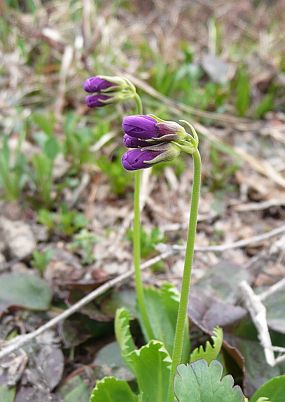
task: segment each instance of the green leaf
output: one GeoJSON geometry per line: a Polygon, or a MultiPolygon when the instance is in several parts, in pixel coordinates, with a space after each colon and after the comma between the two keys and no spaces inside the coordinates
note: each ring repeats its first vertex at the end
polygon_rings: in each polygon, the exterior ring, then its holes
{"type": "Polygon", "coordinates": [[[285,334],[285,316],[284,312],[285,294],[284,289],[281,289],[266,297],[264,301],[264,304],[266,308],[267,319],[269,327],[274,330],[283,334],[285,334]]]}
{"type": "Polygon", "coordinates": [[[136,349],[130,330],[130,322],[131,316],[128,310],[121,308],[116,311],[115,322],[115,330],[116,338],[119,344],[121,351],[122,357],[130,367],[130,362],[129,357],[130,353],[136,349]]]}
{"type": "Polygon", "coordinates": [[[249,77],[244,68],[240,69],[237,77],[236,90],[236,109],[240,116],[244,116],[246,113],[249,107],[250,97],[251,88],[250,87],[250,82],[249,77]]]}
{"type": "Polygon", "coordinates": [[[94,375],[95,374],[97,380],[104,378],[106,376],[110,376],[115,377],[121,380],[124,380],[128,382],[136,380],[134,375],[125,364],[121,356],[121,351],[119,347],[118,342],[114,341],[102,347],[97,353],[93,363],[95,367],[94,375]]]}
{"type": "Polygon", "coordinates": [[[73,377],[66,382],[61,387],[59,391],[59,394],[64,402],[85,402],[88,400],[90,393],[87,386],[83,380],[78,374],[77,376],[73,377]]]}
{"type": "Polygon", "coordinates": [[[141,398],[140,402],[160,402],[165,401],[167,397],[171,360],[171,358],[161,342],[153,340],[139,350],[136,350],[129,355],[133,370],[136,376],[140,391],[141,398]]]}
{"type": "Polygon", "coordinates": [[[0,304],[7,306],[19,306],[34,310],[47,310],[51,301],[52,294],[51,290],[45,281],[32,274],[22,273],[9,273],[1,275],[0,298],[0,304]]]}
{"type": "Polygon", "coordinates": [[[269,398],[270,402],[284,402],[285,390],[285,375],[283,375],[271,379],[263,385],[258,389],[250,400],[250,402],[260,402],[260,398],[264,397],[269,398]]]}
{"type": "Polygon", "coordinates": [[[1,385],[0,388],[0,401],[10,402],[14,402],[15,397],[15,393],[16,389],[15,387],[8,387],[4,385],[1,385]]]}
{"type": "Polygon", "coordinates": [[[265,114],[269,111],[273,109],[274,105],[274,98],[272,93],[270,93],[265,95],[257,106],[255,110],[254,114],[257,119],[263,118],[265,114]]]}
{"type": "Polygon", "coordinates": [[[43,150],[45,154],[49,159],[54,160],[59,153],[61,149],[59,143],[55,137],[49,137],[46,141],[44,145],[43,150]]]}
{"type": "Polygon", "coordinates": [[[54,132],[55,121],[55,117],[52,115],[47,116],[43,114],[39,113],[35,113],[32,115],[32,119],[37,126],[45,133],[49,136],[51,136],[54,132]]]}
{"type": "Polygon", "coordinates": [[[205,360],[199,360],[189,365],[178,365],[177,372],[175,379],[175,393],[179,402],[244,402],[244,397],[241,392],[238,386],[233,387],[234,381],[232,376],[228,375],[222,378],[223,366],[217,361],[213,361],[209,366],[205,360]]]}
{"type": "MultiPolygon", "coordinates": [[[[160,341],[164,344],[167,351],[172,355],[175,332],[180,296],[178,292],[173,285],[166,283],[160,288],[144,287],[146,307],[150,318],[151,316],[151,325],[154,336],[154,338],[160,341]]],[[[190,340],[188,328],[188,324],[187,322],[184,335],[184,339],[183,362],[187,362],[189,359],[190,345],[190,340]]]]}
{"type": "Polygon", "coordinates": [[[212,360],[216,359],[221,349],[223,341],[223,331],[220,327],[216,327],[213,331],[213,337],[212,335],[213,345],[208,341],[206,342],[205,349],[204,349],[202,345],[194,349],[190,357],[190,362],[192,363],[200,359],[202,359],[206,360],[208,364],[210,364],[212,360]]]}
{"type": "Polygon", "coordinates": [[[138,398],[131,390],[129,386],[126,381],[116,379],[115,377],[105,377],[105,378],[97,382],[96,386],[93,391],[90,398],[90,402],[138,402],[138,398]]]}

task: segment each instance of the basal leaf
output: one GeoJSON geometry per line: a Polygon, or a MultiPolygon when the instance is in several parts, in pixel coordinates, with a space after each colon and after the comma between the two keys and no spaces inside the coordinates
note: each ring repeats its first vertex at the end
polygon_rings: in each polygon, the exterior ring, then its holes
{"type": "Polygon", "coordinates": [[[81,376],[77,375],[73,377],[72,377],[68,380],[60,387],[59,391],[59,395],[61,398],[60,400],[64,402],[85,402],[88,400],[90,393],[87,386],[81,377],[81,376]]]}
{"type": "Polygon", "coordinates": [[[130,366],[129,355],[132,352],[136,349],[130,330],[130,322],[131,316],[128,310],[121,308],[116,311],[115,322],[115,330],[116,338],[119,344],[121,350],[121,354],[126,363],[130,366]]]}
{"type": "Polygon", "coordinates": [[[116,379],[115,377],[106,377],[98,382],[92,392],[89,402],[139,402],[138,397],[134,394],[126,381],[116,379]]]}
{"type": "MultiPolygon", "coordinates": [[[[178,292],[174,286],[169,283],[165,284],[159,289],[152,287],[148,287],[144,288],[147,311],[149,316],[152,329],[155,339],[163,342],[167,351],[172,355],[178,309],[180,296],[178,292]]],[[[188,327],[187,323],[185,330],[184,341],[183,362],[187,362],[189,358],[190,345],[190,341],[188,327]]]]}
{"type": "Polygon", "coordinates": [[[5,385],[1,385],[0,388],[0,401],[10,402],[14,402],[15,397],[16,389],[15,387],[9,387],[5,385]]]}
{"type": "Polygon", "coordinates": [[[166,400],[168,387],[171,359],[168,353],[161,342],[153,340],[139,350],[132,352],[129,357],[131,361],[133,369],[135,373],[140,391],[140,402],[161,402],[166,400]]]}
{"type": "Polygon", "coordinates": [[[233,387],[234,383],[233,378],[229,375],[222,378],[223,366],[217,361],[213,361],[209,366],[205,360],[199,360],[189,365],[180,365],[178,366],[174,384],[176,396],[179,402],[244,402],[244,397],[238,386],[233,387]]]}
{"type": "MultiPolygon", "coordinates": [[[[258,389],[250,400],[250,402],[260,402],[260,401],[262,397],[267,398],[268,398],[270,402],[284,402],[285,398],[285,375],[281,375],[283,376],[274,377],[268,381],[258,389]]],[[[268,399],[264,399],[264,401],[266,400],[268,399]]]]}
{"type": "Polygon", "coordinates": [[[205,349],[202,345],[194,349],[190,357],[190,362],[192,363],[200,359],[202,359],[206,360],[208,364],[210,364],[212,360],[216,359],[221,349],[223,341],[223,332],[221,328],[220,327],[216,327],[213,331],[213,337],[212,335],[213,345],[208,341],[206,342],[205,349]]]}
{"type": "Polygon", "coordinates": [[[20,273],[9,273],[1,275],[0,298],[0,304],[7,306],[20,306],[28,309],[37,310],[47,310],[51,301],[52,293],[47,283],[42,279],[32,274],[20,273]]]}

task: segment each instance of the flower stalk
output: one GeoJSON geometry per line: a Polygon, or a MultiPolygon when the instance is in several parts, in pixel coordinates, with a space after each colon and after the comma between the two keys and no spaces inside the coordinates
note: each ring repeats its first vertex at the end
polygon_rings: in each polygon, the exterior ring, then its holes
{"type": "MultiPolygon", "coordinates": [[[[135,282],[137,298],[138,306],[142,321],[146,334],[145,334],[148,339],[149,340],[153,339],[153,334],[149,319],[146,308],[145,301],[142,279],[141,270],[141,237],[140,194],[141,174],[141,170],[134,171],[134,213],[133,236],[133,258],[135,278],[135,282]]],[[[143,108],[140,96],[135,92],[134,98],[136,105],[136,114],[143,114],[143,108]]]]}
{"type": "Polygon", "coordinates": [[[192,268],[197,222],[200,192],[201,178],[201,160],[199,151],[197,150],[192,154],[194,167],[190,212],[188,229],[186,250],[182,283],[181,294],[178,312],[172,359],[169,386],[168,398],[167,402],[173,402],[174,398],[174,379],[177,367],[181,362],[183,346],[183,340],[185,325],[187,318],[187,312],[192,268]]]}

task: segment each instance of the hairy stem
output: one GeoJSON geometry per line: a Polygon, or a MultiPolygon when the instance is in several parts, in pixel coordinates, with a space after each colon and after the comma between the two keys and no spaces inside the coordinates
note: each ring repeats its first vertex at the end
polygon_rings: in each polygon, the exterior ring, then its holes
{"type": "MultiPolygon", "coordinates": [[[[134,215],[133,238],[133,254],[135,277],[135,281],[136,291],[138,306],[142,321],[148,340],[153,339],[153,334],[150,323],[147,313],[145,303],[142,279],[141,272],[141,241],[140,208],[140,191],[141,175],[141,171],[134,171],[134,176],[135,180],[134,185],[134,215]]],[[[141,114],[143,113],[142,104],[141,100],[138,94],[135,94],[134,98],[136,103],[136,113],[141,114]]]]}
{"type": "Polygon", "coordinates": [[[187,311],[190,287],[190,283],[194,251],[194,247],[197,223],[198,209],[200,193],[201,175],[201,158],[198,150],[196,150],[193,155],[194,169],[194,175],[193,179],[190,212],[185,259],[180,301],[179,305],[175,335],[173,351],[168,396],[167,402],[173,402],[174,398],[174,379],[177,367],[181,362],[183,346],[183,341],[186,319],[187,321],[187,311]]]}

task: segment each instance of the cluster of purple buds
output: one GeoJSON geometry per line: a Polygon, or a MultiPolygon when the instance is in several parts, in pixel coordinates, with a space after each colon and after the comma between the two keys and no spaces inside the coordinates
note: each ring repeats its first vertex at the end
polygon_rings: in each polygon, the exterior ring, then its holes
{"type": "Polygon", "coordinates": [[[93,76],[84,81],[83,89],[91,95],[86,96],[85,101],[88,107],[92,108],[97,107],[102,107],[107,105],[113,103],[129,98],[133,97],[135,93],[135,87],[126,79],[120,77],[101,76],[93,76]]]}
{"type": "Polygon", "coordinates": [[[175,158],[180,154],[179,142],[183,140],[187,135],[184,128],[175,122],[162,120],[152,115],[132,115],[124,118],[122,126],[124,131],[123,141],[125,146],[132,149],[128,150],[122,157],[122,164],[126,170],[136,170],[148,168],[157,163],[173,160],[175,158]]]}

